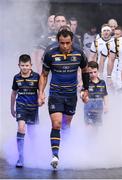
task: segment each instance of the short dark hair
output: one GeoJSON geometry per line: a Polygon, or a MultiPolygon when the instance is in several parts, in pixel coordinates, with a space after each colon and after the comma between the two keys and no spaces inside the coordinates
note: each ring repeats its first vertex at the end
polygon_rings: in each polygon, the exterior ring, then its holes
{"type": "Polygon", "coordinates": [[[63,16],[66,20],[67,22],[67,19],[65,15],[63,13],[59,12],[55,14],[54,20],[55,22],[55,19],[59,16],[63,16]]]}
{"type": "Polygon", "coordinates": [[[99,67],[98,63],[94,61],[90,61],[89,63],[88,61],[88,67],[93,68],[91,69],[95,68],[99,69],[99,67]]]}
{"type": "Polygon", "coordinates": [[[117,30],[118,30],[122,31],[122,26],[118,26],[114,29],[117,30]]]}
{"type": "Polygon", "coordinates": [[[71,17],[70,16],[69,21],[78,21],[76,17],[71,17]]]}
{"type": "Polygon", "coordinates": [[[60,36],[62,35],[64,37],[70,36],[72,41],[73,39],[73,33],[70,31],[66,29],[63,29],[57,33],[57,40],[59,41],[60,36]]]}
{"type": "Polygon", "coordinates": [[[66,29],[66,30],[71,31],[71,28],[67,25],[63,25],[65,26],[61,26],[59,29],[59,31],[66,29]]]}
{"type": "Polygon", "coordinates": [[[19,64],[21,62],[25,63],[30,61],[31,64],[31,57],[27,54],[22,54],[21,56],[20,54],[19,60],[19,64]]]}

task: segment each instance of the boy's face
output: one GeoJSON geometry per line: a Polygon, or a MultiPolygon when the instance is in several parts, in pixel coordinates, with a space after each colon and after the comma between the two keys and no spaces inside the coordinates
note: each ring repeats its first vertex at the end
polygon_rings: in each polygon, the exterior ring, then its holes
{"type": "Polygon", "coordinates": [[[93,79],[91,80],[98,78],[98,70],[99,69],[95,68],[88,67],[89,75],[90,75],[90,79],[93,79]]]}
{"type": "Polygon", "coordinates": [[[24,62],[20,62],[19,66],[21,73],[25,75],[29,73],[32,67],[32,65],[30,61],[29,61],[25,63],[24,62]]]}
{"type": "Polygon", "coordinates": [[[117,38],[122,37],[122,31],[118,29],[116,30],[115,31],[115,38],[117,38]]]}

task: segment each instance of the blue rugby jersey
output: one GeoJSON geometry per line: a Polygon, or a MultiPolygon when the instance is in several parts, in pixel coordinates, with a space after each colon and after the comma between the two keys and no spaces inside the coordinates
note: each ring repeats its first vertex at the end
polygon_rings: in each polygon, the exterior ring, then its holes
{"type": "Polygon", "coordinates": [[[97,83],[95,83],[91,81],[89,83],[89,90],[88,88],[89,94],[89,98],[93,98],[98,99],[96,98],[100,99],[104,99],[102,98],[108,94],[107,92],[106,85],[104,80],[99,80],[99,82],[97,83]]]}
{"type": "Polygon", "coordinates": [[[62,53],[59,48],[59,47],[55,48],[54,48],[50,51],[46,52],[45,57],[44,55],[43,68],[44,70],[49,71],[51,70],[52,74],[52,76],[50,84],[50,94],[55,93],[61,94],[63,95],[67,94],[71,95],[77,92],[77,73],[78,67],[85,68],[87,64],[87,60],[84,54],[80,51],[74,48],[73,48],[72,52],[68,53],[67,55],[62,53]]]}
{"type": "Polygon", "coordinates": [[[88,88],[89,94],[89,99],[88,103],[85,103],[84,106],[84,113],[86,121],[88,120],[89,123],[90,118],[94,123],[100,121],[101,121],[103,110],[103,101],[104,95],[105,97],[108,93],[106,87],[105,81],[103,80],[99,80],[98,84],[91,81],[89,83],[89,90],[88,88]]]}
{"type": "Polygon", "coordinates": [[[14,76],[12,88],[15,91],[17,91],[17,95],[18,94],[16,99],[16,103],[19,104],[26,106],[24,107],[28,109],[33,109],[37,108],[38,104],[38,97],[37,93],[39,86],[39,74],[32,71],[29,77],[25,78],[21,76],[21,73],[18,73],[18,74],[14,76]]]}

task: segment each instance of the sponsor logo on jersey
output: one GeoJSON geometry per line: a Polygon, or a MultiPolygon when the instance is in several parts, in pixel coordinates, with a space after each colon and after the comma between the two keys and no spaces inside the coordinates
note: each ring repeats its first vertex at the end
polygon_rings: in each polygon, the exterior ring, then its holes
{"type": "Polygon", "coordinates": [[[67,70],[67,69],[71,68],[68,66],[63,66],[63,69],[67,70]]]}
{"type": "Polygon", "coordinates": [[[55,61],[61,61],[61,57],[55,57],[55,61]]]}

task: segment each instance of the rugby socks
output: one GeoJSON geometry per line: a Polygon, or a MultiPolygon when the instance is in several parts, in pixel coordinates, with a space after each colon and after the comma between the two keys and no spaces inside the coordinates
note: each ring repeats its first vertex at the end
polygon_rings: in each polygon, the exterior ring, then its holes
{"type": "Polygon", "coordinates": [[[50,137],[51,143],[52,153],[54,157],[55,155],[58,159],[58,155],[60,143],[60,130],[56,129],[52,129],[51,132],[50,137]]]}
{"type": "Polygon", "coordinates": [[[19,155],[19,159],[23,159],[23,155],[24,143],[24,138],[25,134],[18,132],[17,133],[17,146],[19,155]]]}

